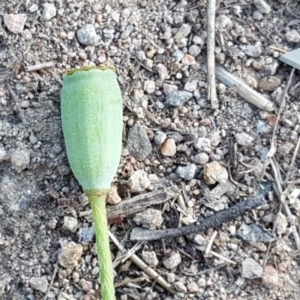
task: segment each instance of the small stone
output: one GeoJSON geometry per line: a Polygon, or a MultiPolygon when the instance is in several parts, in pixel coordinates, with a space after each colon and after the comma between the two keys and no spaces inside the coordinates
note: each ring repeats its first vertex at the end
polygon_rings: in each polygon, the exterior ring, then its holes
{"type": "Polygon", "coordinates": [[[162,149],[162,154],[165,156],[174,156],[176,153],[176,147],[175,140],[173,139],[169,139],[163,144],[162,149]]]}
{"type": "Polygon", "coordinates": [[[193,97],[193,95],[191,92],[180,90],[182,91],[175,91],[167,96],[166,99],[166,104],[176,107],[181,106],[183,105],[193,97]]]}
{"type": "Polygon", "coordinates": [[[218,146],[221,140],[221,136],[220,136],[219,132],[215,131],[213,131],[209,133],[208,138],[210,139],[211,145],[215,147],[218,146]]]}
{"type": "Polygon", "coordinates": [[[198,80],[191,80],[187,81],[184,87],[185,90],[190,92],[194,92],[197,88],[198,80]]]}
{"type": "Polygon", "coordinates": [[[277,215],[276,220],[274,224],[275,224],[275,229],[277,233],[277,234],[282,235],[286,233],[288,224],[286,217],[279,211],[277,215]]]}
{"type": "Polygon", "coordinates": [[[276,269],[273,267],[269,265],[266,265],[262,276],[262,284],[268,288],[270,289],[275,288],[277,288],[279,285],[279,275],[276,269]]]}
{"type": "Polygon", "coordinates": [[[269,14],[271,12],[271,8],[270,5],[267,4],[266,1],[262,0],[254,0],[254,4],[257,10],[264,14],[269,14]]]}
{"type": "Polygon", "coordinates": [[[197,139],[194,145],[194,147],[200,151],[203,151],[209,153],[211,152],[211,143],[210,139],[203,137],[201,137],[197,139]]]}
{"type": "Polygon", "coordinates": [[[279,147],[277,149],[276,153],[279,157],[283,157],[286,156],[291,153],[291,152],[294,148],[295,146],[294,144],[290,142],[287,142],[285,143],[279,147]]]}
{"type": "Polygon", "coordinates": [[[195,57],[191,56],[193,55],[186,54],[186,56],[185,54],[181,61],[183,65],[193,65],[197,62],[195,62],[195,57]]]}
{"type": "Polygon", "coordinates": [[[5,148],[1,147],[0,148],[0,162],[1,162],[9,160],[10,156],[9,155],[6,151],[5,148]]]}
{"type": "Polygon", "coordinates": [[[24,28],[25,23],[27,19],[27,15],[25,14],[4,14],[4,23],[8,30],[11,32],[15,34],[22,33],[24,28]]]}
{"type": "Polygon", "coordinates": [[[25,109],[29,108],[30,104],[31,103],[27,100],[23,100],[23,102],[22,100],[20,104],[21,108],[25,109]]]}
{"type": "Polygon", "coordinates": [[[152,146],[146,131],[145,127],[137,123],[129,130],[127,145],[127,148],[130,154],[131,155],[137,159],[141,161],[143,161],[150,154],[152,150],[152,146]]]}
{"type": "Polygon", "coordinates": [[[201,37],[197,35],[196,34],[193,38],[193,43],[197,45],[203,46],[205,43],[204,39],[201,37]]]}
{"type": "Polygon", "coordinates": [[[115,29],[111,28],[104,28],[103,30],[103,34],[106,39],[113,39],[114,37],[115,29]]]}
{"type": "Polygon", "coordinates": [[[268,76],[261,79],[258,84],[258,88],[264,91],[273,91],[277,89],[280,85],[281,83],[281,79],[275,76],[268,76]]]}
{"type": "Polygon", "coordinates": [[[206,287],[206,282],[205,278],[199,278],[198,282],[197,282],[199,287],[204,288],[206,287]]]}
{"type": "Polygon", "coordinates": [[[181,50],[177,50],[173,52],[171,56],[173,60],[174,59],[176,62],[180,62],[184,56],[185,55],[181,50]]]}
{"type": "Polygon", "coordinates": [[[180,44],[184,38],[186,38],[190,33],[192,29],[191,25],[187,24],[182,24],[180,28],[174,37],[174,40],[178,43],[180,44]]]}
{"type": "Polygon", "coordinates": [[[192,281],[194,282],[189,283],[187,287],[187,290],[192,293],[197,293],[199,290],[199,288],[196,282],[192,281]]]}
{"type": "Polygon", "coordinates": [[[200,152],[202,153],[197,153],[199,154],[195,155],[194,162],[199,164],[201,165],[205,165],[209,160],[209,156],[204,152],[200,152]]]}
{"type": "Polygon", "coordinates": [[[91,281],[88,281],[84,279],[81,279],[79,282],[79,284],[81,287],[83,291],[88,293],[93,287],[93,285],[91,281]]]}
{"type": "Polygon", "coordinates": [[[30,30],[26,29],[22,32],[22,38],[23,36],[24,40],[28,40],[27,41],[32,39],[32,32],[31,34],[30,30]]]}
{"type": "Polygon", "coordinates": [[[94,25],[90,24],[88,24],[83,27],[77,30],[76,35],[79,42],[84,45],[95,45],[100,39],[99,35],[97,35],[95,29],[94,25]]]}
{"type": "Polygon", "coordinates": [[[163,87],[163,91],[166,96],[167,96],[178,89],[176,85],[166,84],[164,84],[163,87]]]}
{"type": "Polygon", "coordinates": [[[82,254],[83,250],[83,249],[82,245],[74,243],[75,242],[69,242],[67,245],[63,246],[61,252],[58,257],[59,264],[64,267],[72,269],[78,265],[78,262],[82,254]]]}
{"type": "Polygon", "coordinates": [[[155,82],[151,80],[147,80],[146,82],[145,80],[144,87],[144,91],[148,93],[149,94],[151,94],[155,92],[155,82]]]}
{"type": "Polygon", "coordinates": [[[14,169],[19,173],[28,167],[30,163],[30,154],[28,151],[24,150],[15,150],[11,155],[11,162],[13,169],[14,169]]]}
{"type": "Polygon", "coordinates": [[[168,283],[172,283],[175,282],[176,276],[174,273],[168,273],[167,275],[167,279],[168,283]]]}
{"type": "Polygon", "coordinates": [[[30,10],[28,11],[32,13],[37,11],[38,9],[38,5],[36,4],[32,4],[29,9],[30,10]]]}
{"type": "MultiPolygon", "coordinates": [[[[262,120],[258,120],[256,124],[256,129],[258,133],[263,134],[268,133],[272,131],[272,127],[263,121],[262,120]]],[[[277,153],[278,155],[278,152],[277,153]]]]}
{"type": "Polygon", "coordinates": [[[163,261],[163,265],[168,269],[170,270],[173,269],[178,266],[181,262],[181,257],[179,253],[177,252],[172,252],[170,256],[165,260],[163,261]]]}
{"type": "Polygon", "coordinates": [[[179,292],[186,293],[187,291],[187,289],[183,282],[179,281],[175,282],[174,281],[173,285],[175,289],[179,292]]]}
{"type": "Polygon", "coordinates": [[[217,87],[217,91],[221,94],[224,94],[226,91],[226,85],[222,83],[218,83],[217,87]]]}
{"type": "Polygon", "coordinates": [[[156,131],[154,138],[154,141],[156,145],[161,145],[166,140],[167,134],[165,132],[161,131],[156,131]]]}
{"type": "Polygon", "coordinates": [[[183,13],[175,12],[173,15],[173,20],[172,24],[176,27],[178,27],[182,25],[184,21],[184,15],[183,13]]]}
{"type": "Polygon", "coordinates": [[[110,204],[115,205],[121,202],[121,200],[120,196],[119,196],[117,191],[117,187],[116,185],[112,185],[108,194],[106,202],[110,204]]]}
{"type": "Polygon", "coordinates": [[[81,242],[88,243],[92,242],[95,234],[95,231],[93,225],[92,227],[84,227],[79,229],[78,234],[78,241],[81,242]]]}
{"type": "Polygon", "coordinates": [[[253,137],[248,134],[243,132],[244,133],[237,133],[235,136],[237,143],[242,146],[250,146],[252,143],[254,139],[253,137]]]}
{"type": "Polygon", "coordinates": [[[128,181],[128,185],[130,189],[131,192],[136,193],[145,191],[149,186],[150,184],[147,173],[143,170],[138,170],[134,172],[133,172],[130,177],[128,181]]]}
{"type": "Polygon", "coordinates": [[[73,233],[76,232],[78,224],[78,222],[76,218],[68,216],[64,216],[63,227],[64,229],[73,233]]]}
{"type": "Polygon", "coordinates": [[[159,262],[156,255],[155,251],[142,251],[142,258],[145,262],[146,263],[151,267],[155,267],[157,266],[159,262]]]}
{"type": "Polygon", "coordinates": [[[224,15],[219,15],[216,19],[216,27],[222,30],[226,29],[228,30],[232,28],[233,27],[233,23],[231,19],[228,16],[224,15]]]}
{"type": "Polygon", "coordinates": [[[43,5],[43,12],[41,18],[42,21],[48,21],[54,17],[56,16],[56,8],[54,4],[50,3],[46,3],[44,4],[43,5]]]}
{"type": "Polygon", "coordinates": [[[207,184],[214,184],[217,182],[222,183],[226,183],[226,182],[228,179],[228,173],[226,169],[217,162],[215,160],[214,162],[208,163],[205,165],[204,166],[204,179],[207,184]]]}
{"type": "Polygon", "coordinates": [[[176,174],[181,178],[185,179],[186,180],[192,180],[194,178],[195,174],[197,168],[195,164],[190,164],[192,165],[184,166],[178,166],[176,170],[176,174]]]}
{"type": "Polygon", "coordinates": [[[263,268],[254,260],[251,258],[246,258],[242,263],[242,277],[245,278],[250,279],[254,279],[262,277],[263,272],[263,268]]]}
{"type": "Polygon", "coordinates": [[[133,220],[136,224],[149,229],[155,229],[161,226],[163,219],[161,210],[153,209],[154,208],[149,208],[137,214],[136,214],[133,220]]]}
{"type": "Polygon", "coordinates": [[[30,287],[35,290],[42,291],[40,292],[46,293],[48,289],[48,283],[46,275],[41,277],[31,277],[29,281],[30,287]]]}
{"type": "Polygon", "coordinates": [[[286,32],[285,36],[288,42],[299,43],[300,41],[300,34],[297,32],[299,31],[293,30],[286,32]]]}
{"type": "Polygon", "coordinates": [[[190,55],[192,55],[194,57],[198,56],[201,52],[201,48],[197,45],[192,45],[189,49],[188,51],[190,55]]]}
{"type": "Polygon", "coordinates": [[[247,56],[251,57],[256,58],[260,56],[262,52],[261,46],[258,44],[254,45],[250,45],[240,46],[240,47],[244,52],[247,56]]]}
{"type": "Polygon", "coordinates": [[[158,73],[160,81],[164,81],[164,80],[169,78],[168,71],[166,67],[165,65],[164,67],[164,65],[160,63],[161,64],[157,64],[155,70],[156,68],[156,70],[158,73]]]}

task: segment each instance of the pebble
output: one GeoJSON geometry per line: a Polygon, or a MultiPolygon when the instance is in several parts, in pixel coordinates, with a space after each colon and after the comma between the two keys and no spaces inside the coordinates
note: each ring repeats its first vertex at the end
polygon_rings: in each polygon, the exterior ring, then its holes
{"type": "Polygon", "coordinates": [[[247,56],[251,57],[256,58],[260,56],[262,52],[261,46],[258,44],[254,45],[250,45],[240,46],[240,47],[244,52],[247,56]]]}
{"type": "Polygon", "coordinates": [[[173,92],[178,90],[177,86],[175,85],[168,84],[164,84],[163,87],[163,91],[166,96],[167,96],[173,92]]]}
{"type": "Polygon", "coordinates": [[[151,94],[155,92],[155,82],[152,80],[147,80],[146,82],[145,80],[144,87],[144,91],[148,93],[149,94],[151,94]]]}
{"type": "Polygon", "coordinates": [[[35,290],[42,291],[40,292],[46,293],[48,289],[48,283],[46,275],[41,277],[31,277],[29,281],[30,287],[35,290]]]}
{"type": "Polygon", "coordinates": [[[178,266],[181,262],[181,255],[177,252],[172,252],[169,257],[165,260],[163,261],[163,265],[168,269],[170,270],[173,269],[178,266]]]}
{"type": "Polygon", "coordinates": [[[10,32],[15,34],[22,33],[24,28],[25,23],[27,19],[27,15],[25,14],[4,14],[3,19],[4,19],[4,23],[7,28],[10,32]]]}
{"type": "Polygon", "coordinates": [[[176,147],[175,140],[173,139],[169,139],[163,144],[162,149],[162,154],[165,156],[174,156],[176,153],[176,147]]]}
{"type": "Polygon", "coordinates": [[[183,65],[194,65],[196,63],[195,58],[194,56],[187,54],[185,54],[181,61],[183,65]]]}
{"type": "Polygon", "coordinates": [[[258,133],[263,134],[268,133],[272,131],[272,127],[263,121],[262,120],[258,120],[256,124],[256,129],[258,133]]]}
{"type": "Polygon", "coordinates": [[[43,12],[41,18],[42,21],[48,21],[54,17],[56,16],[56,8],[54,4],[50,3],[46,3],[44,4],[43,5],[43,12]]]}
{"type": "Polygon", "coordinates": [[[76,232],[78,224],[78,222],[76,218],[68,216],[64,216],[63,225],[63,229],[64,229],[73,233],[76,232]]]}
{"type": "Polygon", "coordinates": [[[157,258],[156,253],[155,251],[142,251],[142,258],[145,262],[146,263],[151,267],[155,267],[157,266],[159,262],[157,258]]]}
{"type": "Polygon", "coordinates": [[[174,282],[173,285],[175,289],[179,292],[186,293],[187,291],[187,289],[184,283],[180,281],[176,281],[178,282],[174,282]]]}
{"type": "Polygon", "coordinates": [[[192,93],[187,91],[182,90],[180,91],[175,91],[170,94],[166,97],[166,104],[176,107],[181,106],[183,105],[193,97],[193,95],[192,93]]]}
{"type": "Polygon", "coordinates": [[[131,192],[136,193],[142,192],[146,190],[150,185],[150,181],[149,181],[147,173],[143,170],[138,170],[134,172],[133,172],[128,180],[128,185],[131,192]]]}
{"type": "Polygon", "coordinates": [[[228,173],[226,169],[217,162],[215,161],[212,162],[205,165],[204,166],[204,179],[207,184],[214,184],[217,182],[222,183],[226,183],[226,182],[228,179],[228,173]]]}
{"type": "Polygon", "coordinates": [[[277,148],[276,154],[281,157],[287,156],[294,148],[295,146],[294,144],[290,142],[287,142],[283,144],[277,148]]]}
{"type": "Polygon", "coordinates": [[[261,279],[263,285],[270,289],[275,288],[277,288],[279,285],[279,275],[276,269],[273,267],[269,265],[266,265],[261,279]]]}
{"type": "Polygon", "coordinates": [[[127,143],[127,148],[130,154],[131,155],[137,159],[141,161],[143,161],[150,154],[152,150],[152,146],[146,131],[145,127],[137,123],[129,130],[129,131],[127,143]]]}
{"type": "Polygon", "coordinates": [[[192,281],[194,282],[190,282],[187,286],[187,290],[192,293],[197,293],[199,290],[199,288],[196,282],[192,281]]]}
{"type": "Polygon", "coordinates": [[[14,169],[19,173],[25,169],[29,167],[30,161],[30,155],[29,151],[25,150],[15,150],[11,155],[11,162],[13,169],[14,169]]]}
{"type": "Polygon", "coordinates": [[[261,278],[263,274],[263,269],[256,261],[251,258],[246,258],[242,263],[242,276],[243,278],[252,279],[261,278]]]}
{"type": "Polygon", "coordinates": [[[183,42],[185,44],[187,43],[182,40],[184,39],[190,34],[192,29],[191,25],[187,24],[182,24],[180,28],[176,34],[175,33],[174,39],[177,44],[181,44],[183,42]]]}
{"type": "Polygon", "coordinates": [[[71,269],[77,266],[78,266],[78,262],[83,252],[83,248],[81,244],[77,244],[73,242],[69,242],[68,244],[63,246],[61,251],[58,257],[59,264],[62,266],[66,268],[70,268],[71,269]]]}
{"type": "Polygon", "coordinates": [[[84,292],[89,292],[93,287],[93,285],[91,281],[88,281],[84,279],[81,279],[79,282],[79,284],[84,292]]]}
{"type": "Polygon", "coordinates": [[[184,56],[185,55],[181,50],[177,50],[173,52],[171,56],[176,62],[180,62],[184,56]]]}
{"type": "Polygon", "coordinates": [[[175,12],[173,15],[173,20],[172,25],[175,25],[173,26],[178,27],[182,25],[184,21],[184,15],[183,13],[175,12]]]}
{"type": "Polygon", "coordinates": [[[191,80],[187,81],[184,87],[184,90],[191,92],[194,92],[197,88],[198,80],[191,80]]]}
{"type": "Polygon", "coordinates": [[[197,168],[195,164],[190,164],[192,165],[184,166],[178,166],[176,170],[176,174],[181,178],[187,180],[192,180],[194,178],[195,174],[197,168]]]}
{"type": "Polygon", "coordinates": [[[32,39],[32,32],[31,34],[30,30],[26,29],[22,32],[22,38],[23,36],[24,40],[28,40],[27,41],[32,39]]]}
{"type": "Polygon", "coordinates": [[[30,104],[31,103],[27,100],[23,100],[23,102],[22,100],[20,104],[21,108],[25,109],[29,108],[30,104]]]}
{"type": "Polygon", "coordinates": [[[167,279],[168,283],[172,283],[175,282],[176,278],[176,275],[173,273],[168,273],[167,275],[167,279]]]}
{"type": "Polygon", "coordinates": [[[9,160],[9,155],[6,151],[5,148],[1,147],[0,148],[0,162],[6,161],[9,160]]]}
{"type": "Polygon", "coordinates": [[[121,198],[118,194],[117,187],[116,185],[112,185],[108,194],[106,202],[113,205],[115,205],[121,202],[122,199],[121,198]]]}
{"type": "Polygon", "coordinates": [[[96,34],[95,28],[94,25],[90,24],[88,24],[83,27],[77,30],[76,35],[79,42],[84,45],[94,45],[100,40],[100,36],[96,34]]]}
{"type": "Polygon", "coordinates": [[[233,27],[233,23],[231,19],[228,16],[224,15],[219,15],[216,19],[216,25],[214,25],[218,28],[222,30],[226,29],[229,30],[233,27]]]}
{"type": "Polygon", "coordinates": [[[194,57],[198,56],[201,52],[201,48],[197,45],[191,45],[193,46],[189,47],[189,51],[188,49],[189,54],[193,56],[194,57]]]}
{"type": "Polygon", "coordinates": [[[299,43],[300,41],[300,34],[297,32],[299,31],[293,30],[286,32],[285,36],[288,42],[299,43]]]}
{"type": "Polygon", "coordinates": [[[218,146],[221,140],[221,137],[218,131],[213,131],[209,133],[208,138],[210,139],[211,145],[215,147],[218,146]]]}
{"type": "Polygon", "coordinates": [[[259,81],[258,86],[258,88],[264,91],[273,91],[277,89],[280,85],[281,83],[281,79],[275,76],[266,76],[268,77],[264,77],[259,81]]]}
{"type": "Polygon", "coordinates": [[[30,10],[28,11],[32,13],[37,11],[38,9],[38,5],[36,4],[32,4],[29,9],[30,10]]]}
{"type": "Polygon", "coordinates": [[[209,157],[205,152],[201,152],[201,153],[196,154],[194,160],[194,162],[200,164],[200,165],[204,165],[209,161],[209,157]]]}
{"type": "Polygon", "coordinates": [[[89,243],[93,241],[93,236],[94,238],[95,232],[93,225],[92,227],[84,227],[79,229],[78,234],[78,241],[80,242],[89,243]]]}
{"type": "Polygon", "coordinates": [[[220,94],[224,94],[226,91],[226,85],[222,83],[218,83],[217,86],[217,90],[220,94]]]}
{"type": "Polygon", "coordinates": [[[154,138],[154,141],[156,145],[160,145],[163,144],[166,139],[167,135],[165,132],[161,131],[156,131],[154,138]]]}
{"type": "Polygon", "coordinates": [[[168,72],[167,68],[162,64],[160,63],[156,65],[156,68],[155,68],[158,73],[160,81],[164,81],[164,80],[169,78],[168,72]]]}
{"type": "Polygon", "coordinates": [[[277,215],[275,223],[274,222],[275,229],[278,235],[282,235],[286,233],[288,225],[287,219],[286,218],[284,214],[283,214],[279,211],[277,215]]]}
{"type": "Polygon", "coordinates": [[[202,37],[195,35],[193,38],[193,43],[197,45],[203,46],[205,43],[204,39],[202,37]]]}
{"type": "Polygon", "coordinates": [[[269,14],[271,12],[271,8],[266,1],[262,0],[254,0],[254,4],[257,10],[264,14],[269,14]]]}
{"type": "Polygon", "coordinates": [[[238,144],[242,146],[250,146],[252,143],[254,139],[253,137],[248,134],[243,132],[244,133],[239,133],[235,134],[235,137],[238,144]]]}
{"type": "Polygon", "coordinates": [[[106,39],[113,39],[114,37],[115,29],[105,28],[103,30],[103,34],[106,39]]]}
{"type": "Polygon", "coordinates": [[[207,138],[203,137],[201,137],[197,139],[194,145],[194,146],[197,150],[202,151],[209,153],[211,152],[211,140],[207,138]]]}
{"type": "Polygon", "coordinates": [[[137,214],[136,214],[133,220],[137,225],[140,225],[145,228],[151,229],[155,229],[159,227],[160,227],[163,222],[162,211],[160,210],[155,209],[151,208],[149,208],[137,214]]]}

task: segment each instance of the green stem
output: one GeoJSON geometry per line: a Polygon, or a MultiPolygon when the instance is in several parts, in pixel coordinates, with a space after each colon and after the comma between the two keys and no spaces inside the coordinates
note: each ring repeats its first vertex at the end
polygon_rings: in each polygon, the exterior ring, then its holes
{"type": "Polygon", "coordinates": [[[100,275],[101,289],[102,300],[115,300],[115,294],[114,281],[112,261],[109,243],[109,239],[107,222],[106,211],[106,193],[101,193],[100,195],[94,194],[88,195],[92,211],[93,216],[97,247],[98,255],[98,259],[100,271],[100,275]]]}

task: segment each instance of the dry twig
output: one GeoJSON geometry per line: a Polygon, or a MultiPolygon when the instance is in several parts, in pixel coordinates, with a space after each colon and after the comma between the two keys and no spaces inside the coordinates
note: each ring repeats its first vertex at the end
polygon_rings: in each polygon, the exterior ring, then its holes
{"type": "Polygon", "coordinates": [[[53,62],[45,62],[43,63],[42,63],[34,65],[28,66],[25,68],[27,72],[35,71],[47,68],[53,67],[56,64],[53,62]]]}
{"type": "Polygon", "coordinates": [[[211,102],[211,108],[213,109],[217,109],[218,107],[218,102],[216,90],[215,69],[215,21],[216,1],[214,0],[208,0],[207,15],[207,58],[208,74],[207,78],[208,88],[208,98],[211,102]]]}

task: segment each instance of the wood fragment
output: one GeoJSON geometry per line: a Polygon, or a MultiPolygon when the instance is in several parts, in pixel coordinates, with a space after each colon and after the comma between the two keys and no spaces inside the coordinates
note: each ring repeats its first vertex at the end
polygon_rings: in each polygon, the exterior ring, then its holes
{"type": "Polygon", "coordinates": [[[208,100],[210,100],[212,109],[217,109],[218,107],[218,102],[216,89],[215,70],[215,21],[216,5],[216,1],[214,0],[208,0],[207,13],[207,61],[208,73],[207,77],[208,91],[208,100]]]}
{"type": "MultiPolygon", "coordinates": [[[[156,271],[149,266],[144,263],[137,255],[133,254],[130,257],[131,261],[133,262],[141,269],[153,279],[169,292],[174,295],[178,294],[177,293],[174,289],[172,289],[170,284],[166,282],[164,278],[159,275],[156,271]]],[[[110,231],[109,230],[109,235],[111,239],[118,248],[122,251],[127,251],[124,247],[110,231]]]]}
{"type": "Polygon", "coordinates": [[[52,67],[56,64],[55,63],[50,61],[51,62],[47,62],[34,65],[28,66],[24,69],[26,69],[26,71],[30,72],[39,70],[52,67]]]}
{"type": "Polygon", "coordinates": [[[108,218],[121,217],[127,217],[143,210],[148,206],[155,205],[163,203],[176,196],[177,192],[177,188],[175,187],[170,187],[164,190],[160,190],[141,195],[136,196],[128,200],[125,200],[116,205],[112,206],[107,206],[107,214],[108,218]]]}
{"type": "Polygon", "coordinates": [[[254,197],[250,197],[243,201],[227,209],[221,211],[212,216],[211,216],[199,221],[199,224],[193,224],[188,226],[176,228],[167,229],[163,230],[149,230],[139,227],[134,228],[130,236],[130,240],[140,240],[144,241],[155,240],[170,238],[196,233],[202,232],[206,231],[211,228],[216,228],[225,223],[235,219],[243,215],[248,211],[258,207],[265,204],[264,195],[266,190],[263,190],[254,197]]]}
{"type": "Polygon", "coordinates": [[[275,105],[269,100],[254,90],[246,84],[228,72],[223,68],[219,66],[216,69],[216,75],[219,80],[229,87],[233,87],[237,89],[237,93],[247,101],[257,107],[263,110],[265,110],[269,112],[275,110],[275,105]]]}
{"type": "Polygon", "coordinates": [[[12,96],[13,99],[15,103],[21,119],[23,124],[26,125],[27,123],[24,113],[23,109],[20,106],[18,102],[17,97],[13,90],[12,89],[8,84],[7,87],[12,96]]]}

